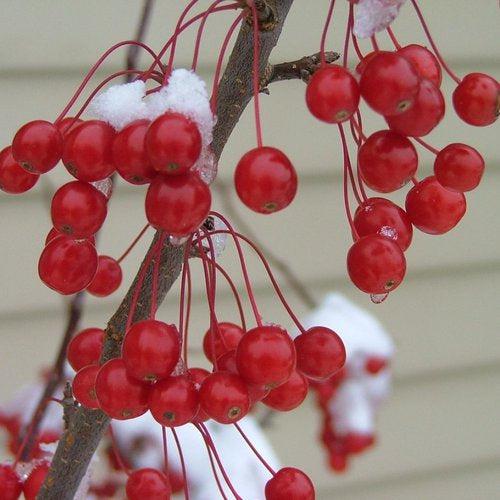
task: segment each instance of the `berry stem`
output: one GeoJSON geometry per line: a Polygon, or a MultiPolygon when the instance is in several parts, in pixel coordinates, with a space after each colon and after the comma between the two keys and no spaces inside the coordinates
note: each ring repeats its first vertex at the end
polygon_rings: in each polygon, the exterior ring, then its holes
{"type": "Polygon", "coordinates": [[[132,242],[117,260],[119,264],[125,259],[140,240],[150,226],[149,224],[146,224],[132,242]]]}
{"type": "Polygon", "coordinates": [[[191,304],[191,275],[190,271],[189,258],[192,246],[192,237],[191,237],[184,248],[184,256],[181,279],[179,317],[179,333],[182,340],[183,352],[183,358],[187,369],[188,357],[188,327],[191,304]],[[187,296],[186,313],[184,313],[185,298],[186,292],[186,285],[187,287],[187,296]]]}
{"type": "Polygon", "coordinates": [[[259,66],[260,58],[260,37],[258,15],[254,0],[251,0],[253,32],[253,50],[252,73],[254,107],[255,123],[257,142],[259,148],[263,146],[261,117],[260,114],[260,100],[259,96],[260,88],[260,70],[259,66]]]}
{"type": "Polygon", "coordinates": [[[422,138],[417,137],[413,137],[414,140],[429,151],[436,155],[439,153],[439,150],[421,139],[422,138]]]}
{"type": "Polygon", "coordinates": [[[373,49],[373,50],[377,51],[380,50],[377,42],[376,37],[375,35],[374,35],[370,37],[371,42],[373,49]]]}
{"type": "Polygon", "coordinates": [[[344,42],[343,65],[344,68],[347,68],[348,54],[350,36],[352,29],[354,16],[353,5],[351,2],[349,6],[349,11],[346,29],[346,33],[344,42]]]}
{"type": "Polygon", "coordinates": [[[361,51],[359,45],[357,38],[352,30],[351,31],[351,39],[356,53],[359,60],[361,61],[364,57],[364,56],[361,51]]]}
{"type": "Polygon", "coordinates": [[[401,46],[398,41],[390,26],[388,26],[386,30],[396,50],[398,50],[402,47],[401,46]]]}
{"type": "Polygon", "coordinates": [[[447,64],[441,55],[434,41],[427,24],[421,11],[416,0],[411,0],[416,13],[428,40],[432,47],[436,56],[440,63],[443,68],[448,74],[457,84],[461,84],[461,79],[455,74],[447,64]]]}
{"type": "Polygon", "coordinates": [[[183,477],[183,485],[185,500],[189,500],[189,491],[188,480],[185,463],[184,456],[182,450],[181,444],[176,431],[172,426],[171,430],[178,452],[180,460],[183,477]]]}
{"type": "Polygon", "coordinates": [[[261,462],[271,474],[273,477],[276,473],[273,469],[262,456],[257,450],[246,435],[245,434],[237,422],[233,424],[238,431],[252,451],[261,462]]]}
{"type": "Polygon", "coordinates": [[[162,431],[162,443],[163,447],[164,467],[164,471],[167,476],[168,476],[169,466],[168,455],[167,438],[166,431],[166,427],[162,425],[161,427],[162,431]]]}
{"type": "Polygon", "coordinates": [[[326,66],[325,49],[327,33],[332,19],[335,4],[335,0],[331,0],[325,21],[320,41],[320,61],[321,67],[326,66]]]}
{"type": "Polygon", "coordinates": [[[113,429],[112,424],[109,424],[109,434],[114,455],[121,470],[125,472],[128,477],[131,473],[129,469],[126,465],[120,452],[113,429]]]}

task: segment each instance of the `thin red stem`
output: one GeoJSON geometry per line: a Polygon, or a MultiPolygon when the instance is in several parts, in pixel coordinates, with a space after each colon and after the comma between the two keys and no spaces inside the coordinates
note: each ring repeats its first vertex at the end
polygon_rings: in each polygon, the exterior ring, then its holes
{"type": "Polygon", "coordinates": [[[320,62],[322,67],[327,65],[325,54],[325,49],[326,39],[328,31],[332,18],[335,4],[335,0],[331,0],[324,25],[320,42],[320,62]]]}
{"type": "Polygon", "coordinates": [[[354,48],[358,58],[361,61],[364,57],[360,49],[358,41],[353,31],[351,31],[351,37],[354,48]]]}
{"type": "Polygon", "coordinates": [[[140,232],[134,239],[132,242],[117,260],[118,263],[120,263],[125,259],[140,240],[150,226],[147,223],[142,230],[140,232]]]}
{"type": "Polygon", "coordinates": [[[414,140],[425,148],[429,151],[436,155],[439,154],[440,151],[436,148],[432,146],[418,137],[413,137],[414,140]]]}
{"type": "Polygon", "coordinates": [[[378,42],[377,44],[376,36],[374,35],[370,37],[371,42],[373,49],[373,50],[378,51],[379,49],[378,42]]]}
{"type": "Polygon", "coordinates": [[[349,10],[348,21],[347,19],[346,33],[344,43],[343,60],[343,64],[344,68],[347,68],[348,54],[350,36],[353,24],[354,15],[353,8],[354,7],[352,3],[350,3],[349,10]]]}
{"type": "Polygon", "coordinates": [[[121,470],[122,469],[128,476],[130,475],[130,471],[126,465],[120,452],[115,436],[112,426],[110,423],[109,428],[109,433],[112,446],[112,449],[118,464],[121,470]]]}
{"type": "Polygon", "coordinates": [[[390,26],[388,26],[386,30],[396,50],[398,50],[402,47],[401,46],[398,41],[390,26]]]}
{"type": "Polygon", "coordinates": [[[262,456],[257,450],[245,434],[241,428],[238,423],[233,423],[234,426],[238,431],[252,451],[256,456],[259,460],[273,476],[276,474],[274,470],[273,469],[262,456]]]}
{"type": "Polygon", "coordinates": [[[184,484],[183,485],[185,500],[189,500],[189,491],[188,480],[185,462],[180,441],[177,434],[176,430],[172,427],[171,429],[176,445],[179,455],[183,477],[184,484]]]}
{"type": "Polygon", "coordinates": [[[260,87],[260,70],[259,66],[260,54],[260,36],[257,10],[255,4],[255,0],[251,2],[252,13],[253,35],[253,68],[252,73],[253,91],[254,111],[257,145],[260,149],[263,145],[261,117],[260,114],[260,99],[259,95],[260,87]]]}
{"type": "Polygon", "coordinates": [[[169,468],[168,453],[167,438],[166,431],[166,427],[162,425],[161,427],[162,431],[162,444],[163,448],[164,466],[164,471],[167,476],[168,474],[169,468]]]}

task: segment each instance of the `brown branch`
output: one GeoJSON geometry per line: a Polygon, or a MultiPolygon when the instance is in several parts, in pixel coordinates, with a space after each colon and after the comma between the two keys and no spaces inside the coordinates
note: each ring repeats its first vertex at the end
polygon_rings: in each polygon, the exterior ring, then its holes
{"type": "MultiPolygon", "coordinates": [[[[280,81],[295,79],[300,79],[307,83],[313,74],[320,66],[320,52],[309,56],[305,56],[300,59],[295,61],[276,64],[268,64],[260,81],[261,92],[268,93],[267,86],[272,83],[280,81]]],[[[325,53],[325,63],[330,64],[337,60],[340,56],[338,53],[329,51],[325,53]]]]}
{"type": "MultiPolygon", "coordinates": [[[[72,499],[109,422],[109,418],[99,410],[88,410],[80,407],[74,412],[60,441],[44,484],[37,498],[41,500],[68,500],[72,499]]],[[[253,40],[251,27],[245,22],[241,28],[219,88],[217,112],[218,122],[214,131],[214,141],[212,145],[215,155],[219,158],[228,139],[252,95],[251,63],[253,51],[253,40]]],[[[137,278],[116,312],[108,323],[102,361],[119,356],[127,319],[137,278]]],[[[158,305],[162,302],[181,271],[183,256],[183,247],[174,247],[165,242],[161,251],[159,280],[158,305]]],[[[265,3],[276,12],[276,21],[273,29],[261,33],[260,72],[266,67],[270,53],[278,41],[282,27],[293,0],[269,0],[265,3]]],[[[139,298],[134,316],[135,321],[149,317],[153,262],[145,271],[145,278],[139,294],[139,298]]],[[[151,245],[154,245],[158,237],[158,233],[151,245]]]]}

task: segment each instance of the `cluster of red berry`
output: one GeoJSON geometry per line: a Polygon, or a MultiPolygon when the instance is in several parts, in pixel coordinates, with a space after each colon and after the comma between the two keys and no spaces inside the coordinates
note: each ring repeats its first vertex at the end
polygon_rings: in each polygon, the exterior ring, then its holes
{"type": "MultiPolygon", "coordinates": [[[[410,137],[424,144],[419,138],[428,134],[439,124],[445,113],[445,104],[441,89],[441,67],[435,55],[423,46],[412,44],[394,51],[375,50],[364,57],[356,68],[356,75],[351,74],[345,66],[335,65],[321,67],[312,77],[306,90],[306,102],[311,113],[321,121],[340,125],[349,119],[358,147],[357,164],[360,188],[363,196],[351,222],[355,241],[347,255],[347,266],[350,278],[359,289],[374,295],[385,294],[395,289],[403,279],[406,269],[405,251],[411,243],[413,226],[428,234],[443,234],[456,226],[466,211],[465,192],[474,189],[480,182],[484,169],[484,160],[475,149],[464,144],[455,143],[435,152],[434,175],[417,182],[418,155],[410,137]],[[377,113],[385,118],[390,129],[378,131],[365,138],[361,128],[361,118],[358,110],[361,98],[377,113]],[[390,193],[406,185],[411,180],[415,185],[407,194],[405,210],[385,198],[364,196],[363,183],[372,190],[381,193],[390,193]]],[[[498,116],[499,84],[491,76],[473,72],[459,82],[453,94],[453,104],[458,115],[470,125],[485,126],[494,122],[498,116]]]]}
{"type": "MultiPolygon", "coordinates": [[[[216,327],[207,331],[203,340],[203,348],[207,358],[215,366],[212,373],[202,368],[183,369],[180,338],[176,327],[151,319],[133,324],[125,335],[121,358],[113,359],[101,366],[98,364],[103,345],[104,331],[95,327],[84,330],[73,338],[68,348],[68,361],[77,372],[73,381],[73,392],[77,400],[84,406],[91,409],[99,408],[112,418],[121,420],[135,418],[150,410],[154,418],[164,427],[175,427],[190,423],[199,424],[210,418],[222,424],[235,423],[245,416],[258,401],[278,411],[289,411],[300,405],[307,396],[309,381],[327,379],[340,370],[345,362],[345,348],[339,336],[330,329],[322,327],[311,328],[292,340],[285,330],[277,326],[259,326],[246,332],[238,325],[226,322],[217,323],[216,327]]],[[[269,481],[271,490],[281,476],[277,475],[269,481]]],[[[137,479],[132,474],[128,480],[133,482],[137,479]]]]}
{"type": "Polygon", "coordinates": [[[49,469],[49,463],[46,461],[41,461],[34,467],[23,482],[13,466],[6,464],[0,464],[0,474],[1,498],[7,500],[17,500],[22,492],[26,500],[36,500],[37,495],[49,469]]]}
{"type": "Polygon", "coordinates": [[[40,175],[53,169],[61,159],[69,172],[77,179],[62,186],[54,194],[51,205],[52,229],[46,239],[46,244],[39,261],[39,273],[43,283],[62,294],[72,294],[85,289],[95,296],[106,296],[117,290],[123,277],[119,263],[110,256],[97,256],[94,237],[104,223],[107,213],[107,197],[93,183],[107,179],[116,171],[127,181],[133,184],[149,184],[145,202],[147,218],[151,225],[176,237],[187,236],[197,229],[207,216],[211,205],[210,189],[196,172],[190,171],[201,154],[201,136],[196,124],[181,114],[168,112],[151,122],[144,120],[135,120],[118,133],[106,122],[99,120],[84,121],[66,118],[55,124],[40,120],[27,123],[16,133],[12,145],[0,152],[0,188],[10,193],[21,193],[33,187],[40,175]]]}

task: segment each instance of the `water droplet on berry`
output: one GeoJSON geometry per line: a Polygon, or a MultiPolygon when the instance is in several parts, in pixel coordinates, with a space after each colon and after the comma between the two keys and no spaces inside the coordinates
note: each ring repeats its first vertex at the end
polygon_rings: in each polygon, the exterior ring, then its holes
{"type": "Polygon", "coordinates": [[[187,236],[179,237],[170,235],[168,239],[169,243],[173,246],[181,246],[187,242],[190,237],[191,236],[187,236]]]}
{"type": "Polygon", "coordinates": [[[389,294],[387,293],[383,293],[385,294],[371,294],[370,297],[371,301],[375,304],[379,304],[385,301],[389,294]]]}

